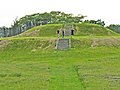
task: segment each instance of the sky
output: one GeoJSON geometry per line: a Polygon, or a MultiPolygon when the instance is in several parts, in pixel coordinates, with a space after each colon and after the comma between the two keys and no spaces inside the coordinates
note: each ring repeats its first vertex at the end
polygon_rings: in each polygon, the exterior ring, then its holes
{"type": "Polygon", "coordinates": [[[100,20],[105,21],[106,25],[113,24],[120,24],[120,10],[119,12],[120,6],[120,0],[1,0],[0,3],[0,27],[5,26],[10,27],[13,23],[13,22],[17,17],[19,21],[19,17],[20,18],[26,15],[34,14],[35,13],[41,13],[53,11],[61,11],[67,13],[71,13],[75,15],[80,14],[88,16],[85,19],[93,20],[102,19],[100,20]]]}

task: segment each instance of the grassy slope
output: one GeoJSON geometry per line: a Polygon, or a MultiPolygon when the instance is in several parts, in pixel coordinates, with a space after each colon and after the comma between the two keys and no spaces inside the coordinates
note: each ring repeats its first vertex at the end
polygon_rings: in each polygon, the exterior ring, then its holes
{"type": "Polygon", "coordinates": [[[8,38],[9,42],[8,46],[2,47],[0,49],[0,88],[3,90],[56,90],[119,90],[120,88],[119,86],[120,80],[119,81],[120,75],[120,71],[119,67],[120,65],[119,61],[120,55],[120,48],[118,47],[108,47],[104,46],[96,47],[91,47],[91,38],[87,37],[85,38],[78,38],[73,40],[72,43],[72,49],[63,51],[59,51],[54,49],[55,45],[55,39],[49,38],[51,39],[45,38],[8,38]]]}
{"type": "Polygon", "coordinates": [[[76,24],[75,26],[76,30],[76,34],[74,35],[81,36],[111,36],[118,35],[118,34],[104,27],[94,24],[91,24],[83,23],[81,24],[76,24]]]}
{"type": "Polygon", "coordinates": [[[49,25],[38,26],[31,29],[25,32],[20,35],[17,36],[28,37],[56,37],[56,32],[57,30],[62,28],[64,26],[61,24],[47,24],[49,25]]]}
{"type": "MultiPolygon", "coordinates": [[[[115,36],[116,34],[108,30],[103,34],[103,32],[99,32],[100,34],[95,33],[91,35],[91,30],[95,30],[97,29],[92,29],[93,25],[88,25],[89,29],[85,29],[84,25],[80,24],[76,26],[77,30],[76,35],[71,41],[72,47],[71,49],[62,51],[55,50],[55,46],[56,42],[55,33],[56,30],[62,27],[62,25],[53,25],[56,26],[51,25],[43,26],[39,26],[32,29],[26,32],[21,35],[20,34],[21,38],[12,38],[0,39],[0,89],[3,90],[119,90],[120,88],[119,84],[120,82],[119,78],[120,78],[120,71],[119,67],[120,65],[119,61],[120,57],[120,50],[119,45],[120,41],[119,36],[115,36]],[[113,35],[114,37],[104,36],[106,32],[110,35],[113,35]],[[82,35],[88,35],[89,32],[90,36],[94,35],[96,37],[83,36],[82,35]],[[81,30],[84,28],[84,30],[88,30],[88,33],[81,30]],[[82,37],[78,37],[80,34],[81,36],[82,37]],[[21,36],[26,36],[24,37],[21,36]]],[[[97,28],[100,27],[95,25],[94,28],[97,28]]]]}
{"type": "MultiPolygon", "coordinates": [[[[108,29],[101,26],[92,24],[87,24],[83,23],[81,24],[74,24],[75,30],[75,36],[114,36],[118,35],[118,34],[108,29]]],[[[27,37],[56,37],[56,32],[57,30],[62,28],[64,26],[61,24],[49,24],[47,25],[46,25],[35,27],[29,30],[24,33],[23,33],[20,35],[18,36],[27,37]]]]}

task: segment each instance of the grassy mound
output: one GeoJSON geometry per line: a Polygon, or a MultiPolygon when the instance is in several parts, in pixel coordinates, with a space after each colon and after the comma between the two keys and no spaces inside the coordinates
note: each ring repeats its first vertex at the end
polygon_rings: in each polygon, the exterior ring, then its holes
{"type": "Polygon", "coordinates": [[[104,27],[94,24],[91,24],[84,23],[80,24],[75,24],[76,32],[76,34],[74,35],[81,36],[111,36],[118,35],[118,34],[104,27]]]}
{"type": "Polygon", "coordinates": [[[28,37],[56,37],[56,32],[57,30],[62,28],[64,26],[61,24],[47,24],[49,25],[38,26],[31,29],[25,32],[20,35],[17,36],[28,37]]]}
{"type": "MultiPolygon", "coordinates": [[[[84,23],[80,24],[74,24],[75,32],[75,36],[113,36],[120,35],[104,27],[97,25],[91,24],[87,24],[84,23]]],[[[38,26],[31,29],[25,32],[20,35],[17,36],[26,37],[55,37],[57,36],[56,33],[57,30],[63,28],[64,25],[60,24],[47,24],[49,25],[38,26]]]]}
{"type": "MultiPolygon", "coordinates": [[[[120,90],[120,70],[119,65],[120,67],[120,37],[114,35],[119,35],[103,27],[97,25],[83,24],[75,24],[74,26],[76,30],[75,35],[75,37],[71,38],[71,49],[67,50],[61,50],[63,51],[57,50],[55,49],[56,45],[56,30],[61,28],[64,25],[56,24],[55,25],[49,24],[51,25],[47,25],[35,27],[27,31],[20,35],[22,37],[1,38],[0,41],[0,82],[0,88],[3,90],[112,90],[110,89],[116,90],[120,90]],[[95,37],[90,37],[90,36],[94,36],[95,37]]],[[[64,37],[67,38],[69,37],[64,37]]]]}

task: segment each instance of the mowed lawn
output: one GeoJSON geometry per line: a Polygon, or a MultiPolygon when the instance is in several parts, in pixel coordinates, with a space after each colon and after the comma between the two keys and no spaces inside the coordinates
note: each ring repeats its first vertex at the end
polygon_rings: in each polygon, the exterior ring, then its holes
{"type": "Polygon", "coordinates": [[[49,46],[49,43],[45,42],[44,40],[40,42],[39,40],[19,40],[15,39],[10,41],[8,46],[2,47],[0,49],[0,90],[120,90],[120,48],[118,47],[109,47],[105,46],[99,47],[88,47],[74,48],[74,47],[68,50],[64,50],[62,51],[54,49],[49,46]],[[40,43],[45,43],[45,47],[43,44],[40,43]]]}

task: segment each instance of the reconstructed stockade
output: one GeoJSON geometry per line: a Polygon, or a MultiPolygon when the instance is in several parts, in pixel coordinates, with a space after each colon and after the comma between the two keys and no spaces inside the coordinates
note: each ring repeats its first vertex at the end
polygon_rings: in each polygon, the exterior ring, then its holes
{"type": "MultiPolygon", "coordinates": [[[[20,25],[16,27],[12,26],[14,27],[10,26],[12,27],[0,27],[0,37],[8,37],[17,35],[22,33],[23,32],[28,30],[36,26],[43,25],[44,25],[44,22],[41,23],[36,21],[28,21],[30,22],[26,22],[25,24],[20,25]]],[[[47,24],[47,23],[46,22],[46,24],[47,24]]]]}

